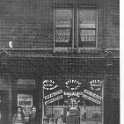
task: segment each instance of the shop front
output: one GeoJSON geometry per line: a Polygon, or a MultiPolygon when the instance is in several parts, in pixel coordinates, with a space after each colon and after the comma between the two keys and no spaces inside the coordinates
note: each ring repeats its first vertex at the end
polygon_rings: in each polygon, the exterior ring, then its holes
{"type": "MultiPolygon", "coordinates": [[[[69,58],[49,58],[45,59],[42,59],[41,63],[39,62],[35,71],[31,76],[31,70],[28,75],[22,73],[17,75],[14,81],[12,89],[12,100],[13,98],[12,104],[13,108],[12,109],[12,119],[13,121],[14,114],[17,113],[17,107],[21,107],[24,115],[24,119],[27,124],[33,122],[36,124],[104,124],[104,93],[105,73],[103,68],[104,60],[102,59],[95,60],[93,59],[69,58]],[[35,116],[34,120],[30,119],[35,116]]],[[[36,64],[37,64],[39,60],[35,60],[36,64]]]]}
{"type": "MultiPolygon", "coordinates": [[[[19,73],[10,75],[6,81],[1,80],[1,84],[0,91],[0,121],[10,121],[5,123],[9,124],[13,124],[14,115],[17,114],[18,107],[22,107],[22,112],[24,116],[24,120],[26,124],[34,123],[35,124],[106,124],[104,123],[110,119],[106,119],[111,115],[111,121],[115,124],[118,122],[118,119],[114,118],[116,121],[112,121],[114,116],[118,114],[114,109],[118,110],[119,98],[119,84],[118,86],[119,77],[116,73],[114,74],[105,72],[105,63],[104,59],[91,59],[73,58],[75,59],[69,58],[49,58],[43,59],[38,63],[39,60],[33,60],[40,65],[34,66],[36,67],[35,72],[27,71],[29,73],[19,73]],[[6,83],[6,86],[3,85],[6,83]],[[33,121],[32,116],[34,119],[33,121]],[[116,103],[113,102],[116,101],[116,103]]],[[[21,65],[25,67],[30,63],[25,64],[23,60],[21,65]]],[[[32,65],[28,66],[32,68],[32,65]]],[[[110,72],[110,69],[107,71],[110,72]]],[[[3,78],[6,79],[6,77],[3,78]]]]}

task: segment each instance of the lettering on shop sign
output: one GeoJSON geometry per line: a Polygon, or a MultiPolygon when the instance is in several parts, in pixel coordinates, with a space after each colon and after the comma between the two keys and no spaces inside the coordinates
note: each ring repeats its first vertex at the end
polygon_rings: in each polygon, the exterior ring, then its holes
{"type": "Polygon", "coordinates": [[[97,104],[101,104],[101,101],[100,101],[89,96],[85,94],[82,94],[82,97],[91,101],[97,104]]]}
{"type": "Polygon", "coordinates": [[[78,97],[85,93],[86,94],[96,99],[101,100],[102,100],[102,97],[86,89],[82,92],[71,92],[67,91],[69,92],[64,92],[64,95],[67,96],[77,96],[78,97]]]}
{"type": "Polygon", "coordinates": [[[70,80],[66,82],[65,81],[66,87],[67,88],[71,90],[76,90],[80,87],[81,83],[79,81],[75,80],[70,80]]]}
{"type": "MultiPolygon", "coordinates": [[[[94,97],[93,96],[97,95],[95,94],[91,96],[88,94],[83,93],[85,92],[64,92],[64,95],[67,96],[74,96],[79,97],[80,96],[93,102],[97,104],[101,104],[101,103],[100,99],[98,99],[94,97]]],[[[100,95],[99,97],[101,98],[100,95]]],[[[98,95],[97,96],[98,98],[98,95]]]]}
{"type": "Polygon", "coordinates": [[[58,87],[58,84],[57,86],[53,80],[44,80],[43,83],[43,89],[48,90],[52,90],[58,87]]]}
{"type": "Polygon", "coordinates": [[[65,97],[66,96],[70,96],[68,97],[73,96],[74,96],[78,97],[82,95],[83,93],[84,92],[80,92],[76,91],[78,92],[74,91],[72,92],[66,91],[68,92],[64,92],[65,97]]]}
{"type": "Polygon", "coordinates": [[[103,81],[101,80],[92,80],[89,82],[91,90],[98,91],[100,91],[101,90],[103,81]]]}
{"type": "Polygon", "coordinates": [[[48,94],[50,95],[44,96],[44,99],[47,100],[58,95],[62,94],[63,92],[63,90],[58,90],[58,91],[48,94]]]}
{"type": "Polygon", "coordinates": [[[60,96],[57,96],[46,101],[45,100],[45,105],[47,105],[54,102],[59,100],[62,99],[63,99],[63,95],[58,95],[60,96]]]}
{"type": "Polygon", "coordinates": [[[89,90],[85,89],[84,92],[86,94],[96,99],[101,100],[102,100],[102,97],[96,94],[89,90]]]}

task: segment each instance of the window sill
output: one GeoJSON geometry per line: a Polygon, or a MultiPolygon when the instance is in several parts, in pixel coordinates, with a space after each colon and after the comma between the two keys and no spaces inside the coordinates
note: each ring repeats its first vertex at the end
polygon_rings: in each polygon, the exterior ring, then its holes
{"type": "Polygon", "coordinates": [[[67,53],[72,52],[73,48],[72,50],[72,47],[55,47],[53,51],[53,53],[59,52],[63,53],[67,53]]]}
{"type": "Polygon", "coordinates": [[[96,54],[100,52],[101,50],[102,52],[102,49],[93,47],[89,48],[90,47],[85,48],[87,47],[83,48],[78,48],[78,53],[89,53],[96,54]]]}
{"type": "Polygon", "coordinates": [[[85,48],[87,47],[83,48],[79,48],[65,47],[55,47],[53,51],[53,53],[71,53],[84,54],[98,54],[102,53],[102,49],[98,48],[92,48],[94,47],[90,48],[85,48]]]}

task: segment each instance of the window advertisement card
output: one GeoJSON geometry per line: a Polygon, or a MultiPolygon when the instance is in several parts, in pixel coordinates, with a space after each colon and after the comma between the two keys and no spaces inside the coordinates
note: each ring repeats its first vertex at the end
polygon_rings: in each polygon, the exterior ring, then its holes
{"type": "Polygon", "coordinates": [[[22,94],[18,94],[17,97],[17,105],[22,107],[26,107],[29,106],[27,107],[32,107],[33,103],[33,96],[32,95],[22,94]]]}
{"type": "Polygon", "coordinates": [[[70,39],[70,35],[71,31],[70,29],[56,29],[56,42],[60,43],[65,42],[63,43],[68,43],[70,39]]]}

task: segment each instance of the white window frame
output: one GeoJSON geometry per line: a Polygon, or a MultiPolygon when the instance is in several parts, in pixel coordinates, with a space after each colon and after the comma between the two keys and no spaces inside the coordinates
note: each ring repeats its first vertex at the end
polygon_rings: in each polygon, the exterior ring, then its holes
{"type": "Polygon", "coordinates": [[[67,52],[71,51],[74,47],[74,8],[55,8],[53,12],[53,35],[54,43],[53,48],[53,52],[67,52]],[[72,12],[72,28],[71,26],[72,32],[71,31],[72,39],[72,44],[69,48],[68,46],[66,47],[56,47],[55,43],[56,45],[56,10],[71,10],[72,12]]]}
{"type": "Polygon", "coordinates": [[[71,52],[75,49],[77,49],[79,53],[83,50],[97,50],[98,48],[98,17],[99,13],[98,12],[98,8],[94,7],[81,7],[74,9],[76,8],[68,8],[70,7],[66,8],[61,8],[57,7],[59,8],[55,8],[53,14],[53,38],[54,42],[53,49],[54,54],[56,52],[69,52],[69,51],[71,52]],[[80,36],[79,31],[80,27],[79,26],[79,12],[81,9],[85,9],[89,10],[88,9],[92,10],[92,9],[96,11],[96,46],[94,47],[80,47],[79,44],[80,40],[79,42],[79,34],[80,36]],[[68,47],[69,46],[65,47],[67,46],[63,47],[56,47],[56,35],[55,37],[56,33],[56,10],[65,10],[63,9],[68,10],[72,10],[72,28],[71,26],[72,30],[71,34],[72,36],[72,45],[68,47]],[[76,22],[74,22],[75,20],[75,10],[76,12],[76,22]],[[77,34],[76,35],[74,34],[75,32],[75,29],[77,34]],[[76,30],[75,28],[76,26],[76,30]]]}

